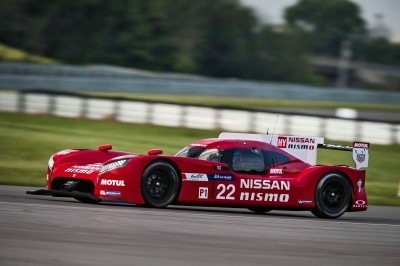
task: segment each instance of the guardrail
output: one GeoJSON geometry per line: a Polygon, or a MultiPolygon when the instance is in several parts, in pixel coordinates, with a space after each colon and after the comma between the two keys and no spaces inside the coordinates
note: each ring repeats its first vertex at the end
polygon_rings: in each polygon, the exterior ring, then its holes
{"type": "Polygon", "coordinates": [[[344,102],[355,102],[393,104],[400,104],[400,92],[385,92],[366,90],[326,88],[289,84],[268,82],[248,81],[233,79],[216,79],[197,76],[172,73],[162,73],[106,66],[93,66],[89,67],[58,65],[48,65],[21,63],[0,63],[0,83],[2,88],[20,90],[40,88],[61,91],[111,91],[145,93],[178,94],[219,96],[285,99],[308,100],[324,100],[344,102]]]}
{"type": "Polygon", "coordinates": [[[292,135],[321,136],[332,140],[351,141],[357,140],[380,144],[400,144],[400,124],[369,121],[343,119],[329,116],[317,117],[304,115],[286,114],[242,108],[232,109],[195,105],[174,104],[163,102],[131,100],[122,98],[96,97],[82,95],[71,93],[55,93],[31,91],[22,91],[18,92],[0,92],[0,111],[11,112],[18,112],[30,114],[44,114],[62,117],[77,118],[83,117],[90,119],[114,119],[119,122],[150,124],[174,127],[182,127],[200,129],[214,129],[227,131],[265,133],[269,128],[271,134],[273,129],[276,134],[292,135]]]}

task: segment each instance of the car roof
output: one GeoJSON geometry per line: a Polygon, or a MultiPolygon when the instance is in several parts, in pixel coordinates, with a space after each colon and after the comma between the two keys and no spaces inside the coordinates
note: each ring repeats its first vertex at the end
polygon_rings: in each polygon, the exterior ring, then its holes
{"type": "Polygon", "coordinates": [[[292,158],[294,158],[293,156],[282,150],[270,144],[264,142],[252,140],[229,139],[209,138],[211,139],[205,139],[197,141],[189,145],[189,147],[203,147],[208,149],[217,148],[221,149],[232,148],[239,148],[237,147],[246,148],[252,148],[254,147],[258,149],[262,149],[268,151],[280,152],[283,154],[287,155],[292,158]]]}

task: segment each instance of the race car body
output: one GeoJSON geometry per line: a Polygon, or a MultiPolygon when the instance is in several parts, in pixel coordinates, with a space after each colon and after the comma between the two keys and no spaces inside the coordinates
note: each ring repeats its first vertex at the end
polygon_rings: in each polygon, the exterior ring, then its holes
{"type": "Polygon", "coordinates": [[[354,142],[353,147],[324,144],[323,138],[309,137],[230,133],[222,133],[219,138],[201,140],[191,144],[183,149],[174,156],[162,156],[162,150],[150,150],[146,156],[124,152],[112,151],[111,145],[102,145],[96,150],[66,150],[54,154],[49,161],[46,189],[27,192],[31,194],[73,197],[83,202],[118,201],[153,207],[165,207],[170,204],[216,206],[244,207],[258,213],[263,213],[274,209],[309,210],[319,217],[328,218],[336,218],[348,211],[364,211],[368,208],[365,187],[365,169],[368,165],[369,143],[354,142]],[[317,148],[352,151],[356,167],[340,165],[316,165],[317,148]]]}

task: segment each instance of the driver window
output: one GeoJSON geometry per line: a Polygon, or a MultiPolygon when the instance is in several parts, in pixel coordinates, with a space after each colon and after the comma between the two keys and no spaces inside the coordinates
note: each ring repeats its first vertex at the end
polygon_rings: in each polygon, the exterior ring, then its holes
{"type": "Polygon", "coordinates": [[[209,149],[204,151],[199,155],[199,159],[215,162],[220,162],[220,157],[218,149],[209,149]]]}
{"type": "Polygon", "coordinates": [[[243,148],[241,149],[236,149],[234,153],[233,160],[233,169],[234,171],[243,172],[256,172],[260,173],[264,171],[265,166],[263,156],[261,151],[256,149],[247,149],[243,148]]]}

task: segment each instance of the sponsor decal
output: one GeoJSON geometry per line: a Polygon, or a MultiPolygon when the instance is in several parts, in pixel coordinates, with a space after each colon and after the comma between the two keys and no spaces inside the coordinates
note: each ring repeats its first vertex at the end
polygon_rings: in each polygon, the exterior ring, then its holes
{"type": "Polygon", "coordinates": [[[369,143],[359,142],[354,142],[353,145],[354,148],[360,148],[369,149],[369,143]]]}
{"type": "Polygon", "coordinates": [[[115,186],[119,186],[124,187],[125,185],[124,180],[116,180],[106,179],[102,179],[100,183],[100,185],[115,186]]]}
{"type": "Polygon", "coordinates": [[[266,180],[256,179],[241,179],[240,182],[240,188],[249,189],[254,189],[273,190],[273,189],[280,190],[290,190],[290,183],[289,181],[279,180],[270,180],[264,179],[266,180]]]}
{"type": "Polygon", "coordinates": [[[208,199],[208,187],[199,187],[199,193],[198,198],[201,199],[208,199]]]}
{"type": "Polygon", "coordinates": [[[283,173],[283,169],[280,169],[276,168],[274,169],[270,169],[270,171],[269,171],[271,175],[282,175],[283,173]]]}
{"type": "MultiPolygon", "coordinates": [[[[240,183],[240,188],[245,189],[251,189],[274,190],[281,190],[290,191],[290,182],[282,180],[271,180],[249,179],[242,179],[240,183]]],[[[244,191],[240,193],[240,200],[245,201],[252,201],[275,202],[289,202],[289,194],[280,193],[260,192],[250,192],[244,191]]]]}
{"type": "Polygon", "coordinates": [[[286,148],[287,146],[287,137],[278,137],[278,148],[286,148]]]}
{"type": "MultiPolygon", "coordinates": [[[[239,197],[239,201],[252,201],[275,202],[289,202],[289,194],[272,193],[263,191],[259,192],[247,191],[241,191],[239,197]]],[[[240,183],[240,188],[249,189],[261,189],[268,190],[272,189],[283,190],[290,190],[290,185],[289,181],[263,180],[243,179],[240,183]]],[[[217,196],[216,194],[216,199],[221,200],[236,200],[235,194],[236,188],[234,184],[228,184],[220,183],[216,188],[217,196]]],[[[207,191],[208,194],[208,188],[207,191]]]]}
{"type": "Polygon", "coordinates": [[[357,154],[357,160],[360,164],[361,163],[365,161],[365,154],[357,154]]]}
{"type": "Polygon", "coordinates": [[[77,169],[73,168],[69,168],[65,170],[66,173],[70,173],[85,174],[91,174],[95,171],[93,170],[77,169]]]}
{"type": "Polygon", "coordinates": [[[300,144],[289,144],[288,147],[289,149],[293,149],[308,150],[313,150],[315,149],[314,145],[300,144]]]}
{"type": "Polygon", "coordinates": [[[289,200],[289,194],[268,193],[261,192],[241,192],[240,196],[240,200],[247,201],[255,201],[274,202],[288,202],[289,200]]]}
{"type": "Polygon", "coordinates": [[[101,164],[89,164],[87,165],[76,165],[69,168],[65,170],[65,173],[84,174],[91,174],[96,171],[99,171],[101,168],[101,164]]]}
{"type": "Polygon", "coordinates": [[[363,200],[359,200],[355,201],[355,204],[353,204],[353,207],[356,208],[363,208],[367,207],[366,202],[363,200]]]}
{"type": "Polygon", "coordinates": [[[232,174],[209,174],[208,176],[209,180],[214,181],[234,181],[235,179],[234,175],[232,174]]]}
{"type": "Polygon", "coordinates": [[[314,202],[311,200],[298,200],[298,203],[303,204],[311,204],[314,202]]]}
{"type": "Polygon", "coordinates": [[[316,139],[314,138],[300,137],[285,137],[279,136],[278,139],[277,147],[280,148],[296,149],[307,150],[314,150],[315,148],[316,139]]]}
{"type": "Polygon", "coordinates": [[[363,183],[361,179],[359,179],[357,183],[358,189],[359,194],[361,191],[362,185],[363,183]]]}
{"type": "Polygon", "coordinates": [[[191,147],[207,147],[207,145],[198,143],[194,143],[189,146],[191,147]]]}
{"type": "Polygon", "coordinates": [[[100,195],[107,196],[112,196],[119,197],[121,196],[121,192],[119,191],[114,191],[100,190],[100,195]]]}
{"type": "Polygon", "coordinates": [[[302,143],[306,143],[315,144],[315,138],[299,137],[288,137],[288,142],[302,143]]]}
{"type": "Polygon", "coordinates": [[[186,180],[197,181],[208,181],[207,175],[202,173],[185,173],[186,180]]]}

